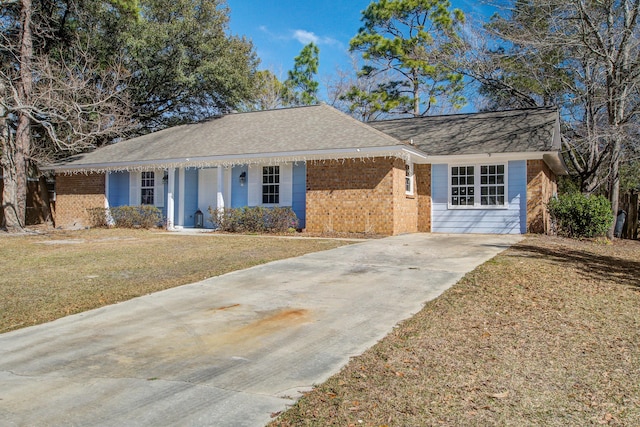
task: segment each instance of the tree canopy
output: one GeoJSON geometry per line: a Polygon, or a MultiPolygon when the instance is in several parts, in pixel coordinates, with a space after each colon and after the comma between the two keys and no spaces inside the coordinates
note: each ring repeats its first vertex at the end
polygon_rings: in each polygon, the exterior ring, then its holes
{"type": "Polygon", "coordinates": [[[318,97],[319,83],[314,79],[318,72],[319,62],[319,49],[317,45],[312,42],[303,47],[299,55],[294,58],[294,68],[288,72],[288,77],[284,84],[287,91],[288,104],[293,105],[312,105],[318,103],[318,97]]]}
{"type": "Polygon", "coordinates": [[[228,35],[228,9],[222,0],[141,0],[141,17],[126,28],[122,45],[127,69],[132,73],[127,83],[133,106],[134,116],[145,132],[179,123],[196,121],[235,109],[252,94],[254,73],[258,63],[252,44],[244,38],[228,35]]]}
{"type": "Polygon", "coordinates": [[[251,96],[257,59],[252,44],[243,38],[228,34],[228,9],[224,0],[104,0],[100,1],[56,0],[37,2],[30,0],[15,0],[0,3],[0,148],[4,188],[2,198],[6,229],[19,230],[25,226],[27,175],[40,163],[78,153],[129,135],[148,132],[179,123],[194,121],[233,109],[251,96]]]}
{"type": "Polygon", "coordinates": [[[462,76],[447,66],[453,47],[460,43],[459,28],[464,21],[464,14],[458,9],[451,11],[449,0],[378,0],[371,3],[362,13],[363,26],[349,44],[351,51],[361,52],[365,63],[361,72],[362,77],[385,76],[373,92],[367,92],[356,86],[345,96],[355,102],[373,104],[372,108],[384,111],[417,116],[427,114],[439,107],[451,106],[458,109],[466,102],[461,95],[463,87],[462,76]]]}

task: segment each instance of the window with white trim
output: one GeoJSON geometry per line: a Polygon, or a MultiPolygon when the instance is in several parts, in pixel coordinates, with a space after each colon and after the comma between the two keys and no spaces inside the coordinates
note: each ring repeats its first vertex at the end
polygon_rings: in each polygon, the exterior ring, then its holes
{"type": "Polygon", "coordinates": [[[478,208],[482,209],[499,208],[503,208],[507,207],[507,168],[505,164],[495,164],[491,165],[459,165],[451,166],[449,170],[450,174],[449,185],[449,208],[455,209],[456,208],[478,208]]]}
{"type": "Polygon", "coordinates": [[[414,193],[414,167],[413,163],[406,163],[405,166],[405,193],[408,195],[413,195],[414,193]]]}
{"type": "Polygon", "coordinates": [[[262,176],[262,204],[278,204],[280,201],[280,166],[264,166],[262,176]]]}
{"type": "Polygon", "coordinates": [[[485,165],[480,167],[480,182],[481,206],[505,206],[505,165],[485,165]]]}
{"type": "Polygon", "coordinates": [[[155,172],[151,171],[143,171],[141,174],[141,197],[140,201],[142,205],[153,205],[154,203],[155,176],[155,172]]]}

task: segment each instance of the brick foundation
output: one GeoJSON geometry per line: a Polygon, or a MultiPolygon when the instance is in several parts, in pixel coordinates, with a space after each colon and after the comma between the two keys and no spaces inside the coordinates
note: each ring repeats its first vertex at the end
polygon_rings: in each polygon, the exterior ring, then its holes
{"type": "Polygon", "coordinates": [[[547,204],[551,197],[557,193],[557,182],[555,174],[553,173],[543,160],[527,160],[527,232],[532,233],[548,233],[550,229],[550,218],[547,209],[547,204]]]}
{"type": "Polygon", "coordinates": [[[392,235],[421,231],[430,231],[430,166],[416,165],[416,194],[412,196],[405,195],[405,162],[400,159],[374,158],[376,159],[348,159],[343,161],[307,162],[306,229],[311,232],[347,232],[392,235]],[[419,206],[428,208],[423,212],[419,212],[419,206]]]}
{"type": "Polygon", "coordinates": [[[56,176],[56,205],[55,226],[63,228],[75,228],[91,226],[92,224],[88,210],[94,208],[103,208],[105,205],[105,174],[92,173],[87,175],[83,174],[71,175],[60,174],[56,176]]]}

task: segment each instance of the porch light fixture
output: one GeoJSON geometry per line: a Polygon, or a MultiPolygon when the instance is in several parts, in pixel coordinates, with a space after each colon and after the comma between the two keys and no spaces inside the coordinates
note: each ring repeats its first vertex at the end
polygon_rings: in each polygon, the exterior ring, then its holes
{"type": "Polygon", "coordinates": [[[246,182],[246,171],[243,171],[239,176],[239,180],[240,186],[244,186],[246,182]]]}
{"type": "Polygon", "coordinates": [[[168,171],[164,171],[163,177],[162,180],[164,184],[167,184],[168,182],[169,177],[168,175],[168,171]]]}

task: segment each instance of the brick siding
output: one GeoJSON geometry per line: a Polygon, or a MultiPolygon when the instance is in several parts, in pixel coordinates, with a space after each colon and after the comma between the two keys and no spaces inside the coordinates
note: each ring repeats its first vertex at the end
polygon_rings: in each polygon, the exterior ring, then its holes
{"type": "Polygon", "coordinates": [[[430,225],[430,194],[422,194],[430,189],[430,177],[423,176],[427,171],[430,176],[430,168],[416,166],[416,195],[410,196],[405,195],[405,162],[400,159],[377,158],[373,159],[349,159],[337,161],[324,161],[307,162],[306,229],[311,232],[351,232],[390,235],[420,231],[428,231],[430,225]],[[419,215],[418,210],[420,205],[429,206],[428,214],[419,215]]]}
{"type": "Polygon", "coordinates": [[[555,174],[553,173],[543,160],[527,160],[527,232],[543,234],[550,232],[550,218],[547,209],[547,204],[551,197],[557,193],[557,182],[555,174]]]}
{"type": "Polygon", "coordinates": [[[417,223],[418,232],[431,232],[431,211],[432,207],[431,188],[431,164],[421,165],[416,164],[414,167],[414,172],[416,179],[416,189],[418,200],[418,225],[417,223]]]}
{"type": "Polygon", "coordinates": [[[56,175],[56,212],[54,220],[56,227],[67,228],[77,228],[90,226],[92,225],[88,209],[105,207],[105,175],[102,173],[92,173],[87,175],[83,174],[70,175],[62,174],[56,175]]]}

